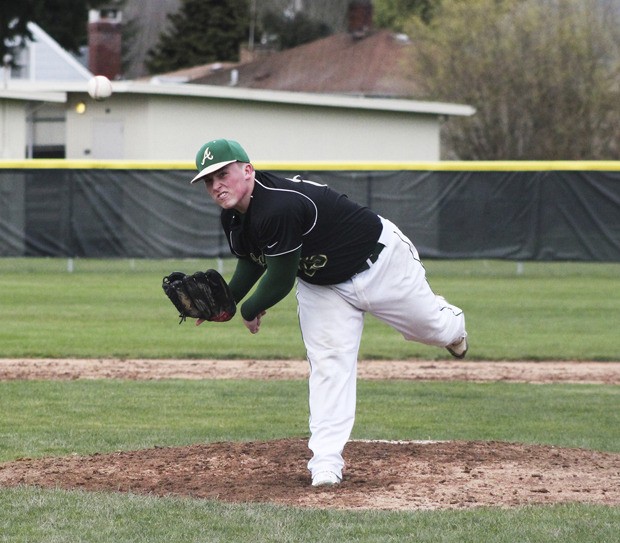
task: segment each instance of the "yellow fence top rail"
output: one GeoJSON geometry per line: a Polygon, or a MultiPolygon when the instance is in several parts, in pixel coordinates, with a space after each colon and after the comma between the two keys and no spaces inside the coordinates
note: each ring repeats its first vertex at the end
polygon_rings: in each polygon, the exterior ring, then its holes
{"type": "MultiPolygon", "coordinates": [[[[255,161],[254,166],[260,170],[307,171],[383,171],[504,171],[620,171],[620,161],[436,161],[414,162],[277,162],[255,161]]],[[[195,165],[188,161],[148,161],[114,160],[76,160],[54,159],[29,159],[25,160],[0,160],[0,169],[84,169],[137,170],[195,170],[195,165]]]]}

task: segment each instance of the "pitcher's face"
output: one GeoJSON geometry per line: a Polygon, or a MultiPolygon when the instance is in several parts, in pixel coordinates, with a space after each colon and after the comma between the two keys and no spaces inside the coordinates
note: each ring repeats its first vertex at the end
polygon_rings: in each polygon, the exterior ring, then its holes
{"type": "Polygon", "coordinates": [[[221,207],[225,209],[235,209],[243,213],[249,205],[253,187],[254,171],[252,165],[248,163],[236,162],[227,165],[220,169],[206,176],[204,180],[207,191],[213,200],[221,207]]]}

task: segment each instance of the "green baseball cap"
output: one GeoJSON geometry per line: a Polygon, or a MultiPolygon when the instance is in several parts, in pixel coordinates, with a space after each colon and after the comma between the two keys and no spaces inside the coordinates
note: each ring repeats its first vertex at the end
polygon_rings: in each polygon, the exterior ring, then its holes
{"type": "Polygon", "coordinates": [[[239,161],[249,163],[250,161],[247,154],[238,142],[225,139],[217,139],[206,143],[200,148],[196,155],[196,167],[199,172],[190,183],[194,183],[209,174],[231,163],[239,161]]]}

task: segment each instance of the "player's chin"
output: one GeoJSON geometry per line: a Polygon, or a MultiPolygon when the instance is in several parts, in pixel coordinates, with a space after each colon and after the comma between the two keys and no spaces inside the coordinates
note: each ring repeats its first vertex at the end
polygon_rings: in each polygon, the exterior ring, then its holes
{"type": "Polygon", "coordinates": [[[229,209],[233,208],[236,204],[237,202],[234,200],[228,197],[224,197],[220,198],[217,198],[216,201],[217,205],[218,205],[224,209],[229,209]]]}

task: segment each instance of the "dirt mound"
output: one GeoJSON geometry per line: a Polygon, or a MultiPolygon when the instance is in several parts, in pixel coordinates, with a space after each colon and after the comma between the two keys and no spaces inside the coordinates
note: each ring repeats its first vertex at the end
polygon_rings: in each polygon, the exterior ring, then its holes
{"type": "Polygon", "coordinates": [[[311,487],[305,463],[309,458],[306,439],[267,442],[217,443],[175,448],[163,448],[87,456],[19,460],[0,465],[0,486],[31,485],[56,488],[143,493],[161,496],[174,495],[213,499],[230,502],[260,502],[307,507],[402,510],[450,508],[468,508],[480,506],[512,506],[574,502],[620,505],[620,455],[583,450],[494,442],[350,442],[345,449],[347,464],[343,483],[337,487],[317,489],[311,487]]]}

